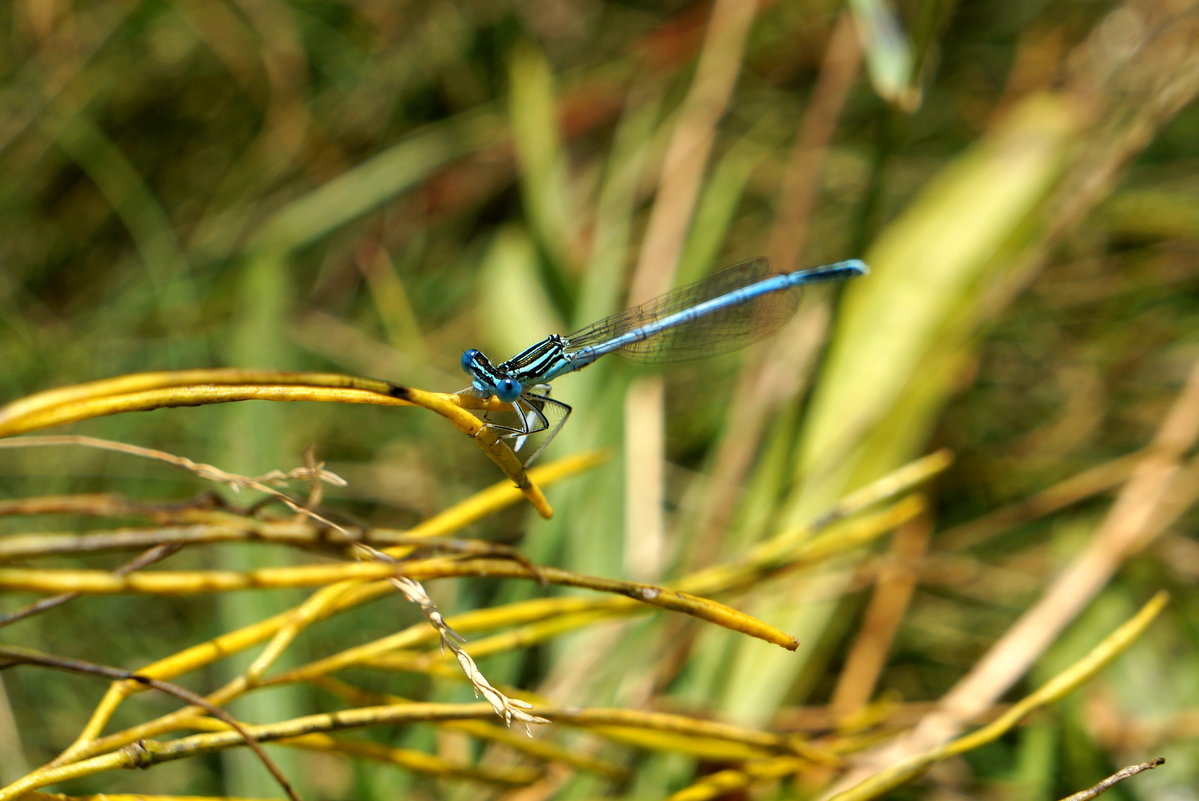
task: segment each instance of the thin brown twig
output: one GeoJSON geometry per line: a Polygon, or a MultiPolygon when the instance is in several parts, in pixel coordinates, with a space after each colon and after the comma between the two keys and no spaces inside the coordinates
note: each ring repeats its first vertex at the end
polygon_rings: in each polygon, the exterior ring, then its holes
{"type": "Polygon", "coordinates": [[[430,554],[448,554],[468,557],[507,558],[519,563],[531,572],[538,571],[537,565],[514,547],[489,541],[441,538],[436,540],[392,529],[345,529],[349,534],[301,521],[264,521],[256,519],[231,520],[226,516],[217,522],[100,530],[77,534],[69,532],[44,532],[0,538],[0,563],[54,556],[92,554],[155,548],[228,543],[248,545],[274,543],[308,551],[315,551],[345,556],[348,549],[361,544],[394,550],[393,557],[406,548],[409,552],[404,558],[423,558],[430,554]]]}
{"type": "Polygon", "coordinates": [[[1089,801],[1101,795],[1116,784],[1142,772],[1156,768],[1165,763],[1165,759],[1160,756],[1149,761],[1135,765],[1127,766],[1089,788],[1066,797],[1061,801],[1089,801]]]}
{"type": "MultiPolygon", "coordinates": [[[[79,597],[81,592],[68,592],[34,602],[9,613],[0,614],[0,628],[35,615],[43,613],[69,602],[79,597]]],[[[121,565],[113,571],[114,575],[127,575],[168,558],[182,549],[183,544],[167,544],[154,547],[121,565]]]]}
{"type": "Polygon", "coordinates": [[[117,681],[133,681],[177,698],[184,702],[201,708],[231,727],[255,753],[292,801],[300,801],[299,797],[288,781],[262,748],[257,739],[240,723],[226,711],[210,703],[202,697],[177,685],[133,672],[85,661],[59,657],[16,646],[0,645],[0,669],[20,664],[33,665],[67,672],[101,676],[117,681]]]}

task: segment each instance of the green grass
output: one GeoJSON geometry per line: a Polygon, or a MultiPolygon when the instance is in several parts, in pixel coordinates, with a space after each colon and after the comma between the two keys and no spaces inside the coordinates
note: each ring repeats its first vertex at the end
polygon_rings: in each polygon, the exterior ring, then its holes
{"type": "MultiPolygon", "coordinates": [[[[740,38],[732,5],[424,3],[17,2],[0,14],[0,403],[48,388],[138,371],[224,366],[349,372],[446,392],[463,387],[457,360],[466,346],[503,358],[552,331],[567,332],[659,289],[760,254],[788,269],[861,256],[874,272],[841,290],[812,292],[796,325],[744,354],[649,373],[613,357],[554,388],[576,412],[546,459],[596,447],[613,448],[611,462],[547,490],[556,517],[506,510],[469,527],[464,535],[515,543],[534,562],[607,577],[660,582],[744,555],[756,543],[813,521],[851,492],[942,446],[956,459],[928,490],[928,510],[889,540],[721,599],[799,637],[795,654],[669,613],[596,626],[481,662],[489,678],[569,705],[679,711],[768,730],[795,725],[818,740],[874,714],[889,732],[952,689],[1078,555],[1094,547],[1128,473],[1053,509],[1027,509],[980,536],[958,537],[959,527],[1153,443],[1199,356],[1199,151],[1198,76],[1184,41],[1196,14],[1167,20],[1161,3],[926,4],[900,18],[906,35],[867,35],[864,53],[837,4],[765,4],[740,38]]],[[[1181,725],[1195,709],[1193,443],[1169,461],[1187,469],[1153,501],[1161,522],[999,700],[1018,699],[1084,654],[1163,587],[1173,604],[1129,654],[1034,722],[888,796],[1064,797],[1124,765],[1165,754],[1167,766],[1131,781],[1146,798],[1197,785],[1192,736],[1181,725]]],[[[307,443],[351,484],[327,494],[327,506],[380,526],[411,526],[501,478],[463,436],[418,410],[260,403],[164,410],[85,422],[73,430],[159,448],[249,474],[300,464],[307,443]]],[[[1,640],[131,668],[288,607],[294,596],[251,594],[152,601],[122,596],[73,605],[4,629],[1,640]]],[[[11,723],[0,716],[0,785],[69,745],[102,691],[99,681],[17,668],[1,674],[11,723]]],[[[0,499],[104,491],[145,499],[185,499],[207,487],[105,453],[0,451],[0,499]]],[[[611,744],[556,726],[537,735],[629,766],[629,781],[572,777],[555,797],[665,797],[721,765],[611,744]]],[[[257,761],[208,758],[63,786],[54,791],[278,795],[257,761]]],[[[481,789],[372,764],[299,760],[284,769],[308,798],[478,795],[481,789]]],[[[455,581],[431,585],[444,612],[462,612],[557,592],[530,583],[455,581]]],[[[295,644],[301,662],[405,626],[417,617],[394,600],[361,625],[295,644]]],[[[472,742],[416,726],[375,730],[377,741],[488,762],[472,742]]],[[[468,700],[462,684],[358,670],[353,680],[434,700],[468,700]]],[[[331,708],[329,696],[295,691],[234,712],[262,723],[331,708]]],[[[192,565],[238,569],[310,558],[229,546],[184,554],[192,565]]],[[[763,792],[816,799],[838,773],[813,769],[763,792]]],[[[87,528],[94,520],[8,518],[0,531],[87,528]]],[[[866,1],[851,5],[863,24],[888,8],[866,1]]]]}

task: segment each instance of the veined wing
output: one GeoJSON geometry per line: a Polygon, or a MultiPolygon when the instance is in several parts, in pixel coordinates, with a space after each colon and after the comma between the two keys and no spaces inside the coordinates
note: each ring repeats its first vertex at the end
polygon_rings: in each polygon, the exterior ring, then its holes
{"type": "MultiPolygon", "coordinates": [[[[793,315],[802,292],[800,287],[789,287],[778,291],[766,292],[719,308],[643,339],[621,347],[620,352],[630,358],[642,362],[680,361],[705,357],[738,349],[775,331],[793,315]]],[[[642,304],[604,318],[566,337],[568,351],[603,344],[618,336],[751,285],[774,274],[767,259],[759,258],[734,265],[689,285],[683,286],[642,304]]]]}

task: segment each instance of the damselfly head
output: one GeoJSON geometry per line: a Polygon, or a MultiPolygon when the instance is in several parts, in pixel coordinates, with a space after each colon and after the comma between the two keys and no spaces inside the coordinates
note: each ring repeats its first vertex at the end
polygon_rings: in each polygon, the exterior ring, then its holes
{"type": "Polygon", "coordinates": [[[524,391],[523,384],[499,371],[481,351],[472,348],[465,351],[461,359],[461,367],[471,377],[473,389],[483,397],[494,395],[503,402],[510,403],[516,400],[524,391]]]}

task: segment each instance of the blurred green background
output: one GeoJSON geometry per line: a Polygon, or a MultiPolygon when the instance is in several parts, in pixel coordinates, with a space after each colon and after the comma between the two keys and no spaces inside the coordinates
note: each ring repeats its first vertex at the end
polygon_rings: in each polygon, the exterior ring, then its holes
{"type": "MultiPolygon", "coordinates": [[[[468,535],[520,543],[531,559],[600,575],[656,580],[735,556],[755,541],[823,514],[844,494],[939,446],[957,458],[933,489],[920,577],[879,673],[860,701],[924,702],[940,697],[1040,594],[1107,516],[1113,494],[1096,490],[1053,516],[1027,511],[980,533],[958,527],[1149,445],[1199,356],[1199,123],[1194,2],[676,2],[398,2],[394,0],[12,0],[0,7],[0,400],[128,372],[221,366],[340,371],[446,392],[462,388],[461,350],[477,346],[497,359],[725,265],[762,254],[788,269],[861,256],[875,271],[847,288],[812,292],[794,326],[747,353],[652,373],[612,358],[554,387],[576,414],[546,458],[600,446],[614,449],[609,464],[548,492],[557,516],[547,523],[518,508],[472,527],[468,535]]],[[[483,666],[492,679],[541,690],[562,704],[679,709],[765,727],[831,703],[879,567],[868,553],[814,576],[802,574],[731,602],[800,637],[796,655],[664,616],[601,628],[483,666]]],[[[1159,587],[1174,590],[1174,605],[1135,654],[1032,726],[894,797],[1060,797],[1131,761],[1193,753],[1196,703],[1194,492],[1177,489],[1159,537],[1124,569],[1029,674],[1030,687],[1085,650],[1159,587]]],[[[421,411],[327,405],[251,403],[124,415],[73,427],[250,473],[298,465],[306,443],[351,483],[328,503],[381,524],[410,525],[501,478],[461,434],[421,411]]],[[[143,603],[115,597],[12,627],[10,640],[129,668],[284,607],[282,595],[143,603]]],[[[99,683],[16,670],[3,674],[9,716],[0,716],[0,779],[11,780],[69,743],[102,690],[99,683]]],[[[3,497],[107,490],[144,498],[187,498],[199,482],[107,453],[9,451],[0,456],[3,497]]],[[[392,769],[285,761],[309,797],[479,796],[479,787],[432,783],[392,769]]],[[[216,757],[73,789],[273,794],[256,762],[216,757]]],[[[693,761],[604,751],[635,769],[630,785],[569,782],[559,796],[659,797],[695,778],[693,761]]],[[[530,596],[541,588],[437,585],[447,613],[530,596]]],[[[291,694],[238,709],[247,717],[273,721],[329,702],[291,694]]],[[[1161,794],[1199,785],[1194,760],[1176,759],[1144,783],[1161,794]]],[[[279,563],[292,555],[232,548],[187,558],[228,567],[279,563]]],[[[375,637],[416,614],[392,605],[341,637],[375,637]]],[[[431,731],[375,733],[382,741],[436,749],[431,731]]],[[[415,684],[405,691],[464,701],[469,692],[415,684]]],[[[787,798],[819,793],[801,781],[787,798]]]]}

